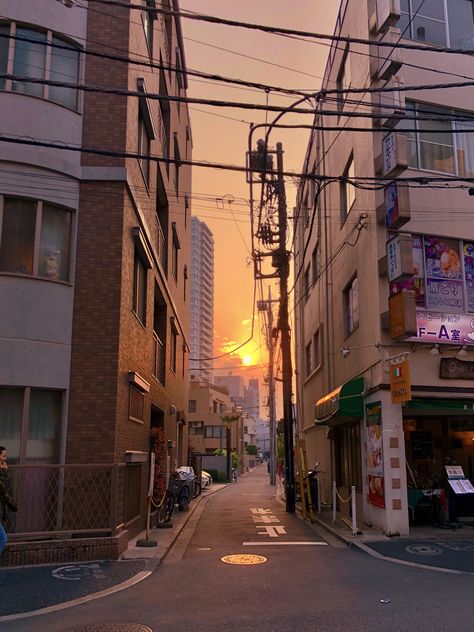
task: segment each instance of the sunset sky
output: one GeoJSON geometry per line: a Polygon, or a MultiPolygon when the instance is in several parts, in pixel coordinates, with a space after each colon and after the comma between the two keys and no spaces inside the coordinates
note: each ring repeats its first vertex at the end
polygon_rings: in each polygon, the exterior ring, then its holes
{"type": "MultiPolygon", "coordinates": [[[[214,235],[215,243],[215,353],[230,350],[250,336],[252,322],[253,268],[248,264],[250,251],[249,190],[244,174],[197,168],[193,168],[193,213],[208,224],[214,235]],[[212,197],[204,200],[203,195],[212,197]]],[[[299,89],[317,90],[320,86],[328,52],[328,45],[308,42],[242,29],[182,19],[187,67],[240,79],[299,89]]],[[[338,0],[298,0],[291,2],[280,0],[240,0],[236,2],[217,0],[181,0],[181,9],[210,14],[236,20],[332,33],[339,4],[338,0]]],[[[250,123],[265,122],[265,112],[190,105],[194,159],[244,165],[250,123]]],[[[190,77],[188,96],[265,104],[266,94],[261,90],[231,86],[190,77]]],[[[270,137],[270,146],[283,142],[285,170],[299,172],[303,163],[308,137],[308,130],[275,130],[270,137]]],[[[262,365],[267,359],[264,341],[260,334],[260,326],[256,320],[254,340],[238,351],[238,356],[245,364],[262,365]]],[[[269,104],[289,106],[295,98],[269,94],[269,104]]],[[[290,212],[294,205],[296,190],[295,183],[287,181],[288,208],[290,212]]],[[[288,114],[283,122],[312,122],[311,118],[288,114]]],[[[215,366],[231,366],[232,359],[222,358],[215,366]]],[[[277,115],[269,113],[269,122],[277,115]]],[[[253,377],[247,369],[244,377],[253,377]]]]}

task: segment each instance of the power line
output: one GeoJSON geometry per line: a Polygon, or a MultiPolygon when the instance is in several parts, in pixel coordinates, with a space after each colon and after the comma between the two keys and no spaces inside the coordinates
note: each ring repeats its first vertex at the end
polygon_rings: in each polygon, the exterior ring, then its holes
{"type": "MultiPolygon", "coordinates": [[[[256,30],[275,35],[294,35],[314,39],[319,39],[334,42],[356,43],[370,46],[387,47],[393,47],[392,43],[374,40],[337,35],[332,35],[314,32],[260,24],[232,20],[205,14],[200,14],[141,5],[132,3],[126,4],[117,0],[89,0],[92,2],[107,5],[118,6],[127,9],[134,9],[151,13],[159,13],[176,17],[198,21],[247,29],[252,30],[256,30]]],[[[473,56],[473,51],[464,49],[448,48],[440,46],[420,45],[405,43],[397,43],[396,47],[411,50],[421,50],[427,52],[447,53],[473,56]]]]}
{"type": "MultiPolygon", "coordinates": [[[[170,158],[165,156],[141,154],[136,152],[104,150],[93,147],[77,146],[70,145],[60,141],[47,141],[31,137],[9,136],[0,133],[0,142],[4,142],[31,146],[46,147],[67,151],[123,158],[129,158],[154,161],[184,166],[192,166],[247,173],[248,167],[222,163],[203,161],[170,158]]],[[[409,182],[427,185],[433,182],[463,182],[474,183],[474,177],[470,178],[456,175],[444,176],[428,176],[399,177],[395,178],[384,176],[358,176],[352,180],[342,176],[331,176],[307,173],[282,172],[283,176],[319,181],[334,180],[342,180],[349,183],[365,182],[375,184],[385,182],[409,182]]]]}

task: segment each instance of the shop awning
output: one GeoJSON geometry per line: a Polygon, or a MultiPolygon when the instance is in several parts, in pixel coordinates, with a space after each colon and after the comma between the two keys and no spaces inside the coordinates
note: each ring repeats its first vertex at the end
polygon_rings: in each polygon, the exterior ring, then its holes
{"type": "Polygon", "coordinates": [[[364,413],[364,404],[365,386],[363,377],[357,377],[345,383],[316,402],[315,409],[315,423],[318,424],[331,426],[353,422],[363,417],[364,413]]]}

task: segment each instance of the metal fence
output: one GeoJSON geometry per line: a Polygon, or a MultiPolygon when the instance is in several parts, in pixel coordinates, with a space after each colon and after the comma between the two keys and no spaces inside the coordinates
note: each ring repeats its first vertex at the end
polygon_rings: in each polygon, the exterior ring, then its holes
{"type": "Polygon", "coordinates": [[[42,465],[10,465],[9,470],[9,478],[12,494],[18,505],[18,512],[9,514],[7,520],[7,529],[14,539],[19,539],[23,536],[48,535],[69,533],[74,534],[100,533],[113,536],[124,522],[127,514],[128,478],[126,464],[42,465]]]}

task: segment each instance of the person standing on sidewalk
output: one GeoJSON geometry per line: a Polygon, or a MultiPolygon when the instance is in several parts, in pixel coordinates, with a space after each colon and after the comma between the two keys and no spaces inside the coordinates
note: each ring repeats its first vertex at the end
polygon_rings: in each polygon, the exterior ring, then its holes
{"type": "Polygon", "coordinates": [[[0,445],[0,556],[8,540],[5,525],[7,508],[16,512],[17,508],[8,491],[8,469],[6,448],[0,445]]]}

